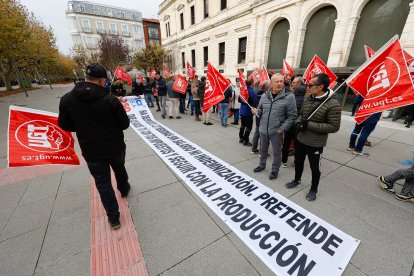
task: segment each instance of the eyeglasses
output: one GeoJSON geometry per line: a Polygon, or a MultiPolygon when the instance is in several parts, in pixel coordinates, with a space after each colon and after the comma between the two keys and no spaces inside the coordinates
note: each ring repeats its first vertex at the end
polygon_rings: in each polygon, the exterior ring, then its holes
{"type": "Polygon", "coordinates": [[[320,84],[308,84],[307,87],[310,88],[315,87],[313,86],[317,86],[320,84]]]}

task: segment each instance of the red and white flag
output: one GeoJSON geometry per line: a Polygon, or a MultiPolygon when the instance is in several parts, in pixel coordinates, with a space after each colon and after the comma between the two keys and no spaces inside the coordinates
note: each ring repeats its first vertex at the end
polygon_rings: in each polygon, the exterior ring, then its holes
{"type": "Polygon", "coordinates": [[[190,79],[193,80],[195,79],[196,72],[195,68],[192,67],[189,63],[188,61],[187,63],[187,74],[190,79]]]}
{"type": "Polygon", "coordinates": [[[412,56],[404,50],[404,54],[407,64],[409,72],[413,82],[414,84],[414,57],[412,56]]]}
{"type": "Polygon", "coordinates": [[[266,81],[270,81],[270,79],[267,71],[265,66],[263,66],[262,72],[260,78],[259,86],[260,90],[262,88],[262,84],[266,81]]]}
{"type": "Polygon", "coordinates": [[[128,86],[132,86],[132,78],[127,72],[126,73],[122,67],[118,66],[115,71],[114,74],[117,78],[123,82],[128,82],[128,86]]]}
{"type": "Polygon", "coordinates": [[[32,109],[13,106],[9,106],[9,113],[8,142],[8,167],[28,166],[52,164],[66,164],[79,165],[80,163],[74,149],[74,141],[71,132],[65,131],[60,128],[58,124],[58,114],[32,109]]]}
{"type": "Polygon", "coordinates": [[[166,80],[166,78],[170,78],[171,77],[171,73],[167,68],[165,65],[163,68],[164,74],[163,76],[166,80]]]}
{"type": "Polygon", "coordinates": [[[364,47],[365,55],[367,60],[372,57],[375,53],[375,50],[374,50],[368,46],[366,45],[364,45],[364,47]]]}
{"type": "Polygon", "coordinates": [[[254,85],[259,82],[260,82],[260,80],[262,72],[260,69],[256,68],[255,68],[251,75],[247,78],[251,78],[253,79],[253,83],[254,85]]]}
{"type": "Polygon", "coordinates": [[[154,79],[155,77],[156,72],[155,68],[153,68],[149,75],[150,78],[154,79]]]}
{"type": "Polygon", "coordinates": [[[336,81],[337,77],[327,66],[316,54],[308,66],[303,75],[303,78],[307,80],[306,81],[307,85],[314,75],[321,73],[324,73],[328,75],[330,79],[330,84],[335,81],[336,81]]]}
{"type": "Polygon", "coordinates": [[[282,73],[283,76],[290,75],[292,78],[295,75],[293,70],[291,66],[288,64],[286,60],[283,60],[282,73]]]}
{"type": "Polygon", "coordinates": [[[136,78],[139,78],[141,83],[144,83],[144,77],[139,73],[137,73],[136,76],[136,78]]]}
{"type": "Polygon", "coordinates": [[[414,85],[412,80],[410,74],[404,54],[397,35],[388,42],[348,78],[346,82],[349,86],[364,98],[363,102],[355,116],[355,120],[359,123],[366,119],[368,115],[390,109],[414,103],[414,85]]]}
{"type": "Polygon", "coordinates": [[[182,93],[180,94],[184,94],[186,93],[186,89],[188,85],[188,82],[185,77],[182,76],[178,74],[175,79],[172,89],[177,92],[182,93]]]}
{"type": "Polygon", "coordinates": [[[248,101],[249,95],[247,87],[245,78],[243,73],[239,68],[238,72],[239,76],[240,90],[240,97],[246,102],[248,101]]]}
{"type": "Polygon", "coordinates": [[[220,72],[209,63],[208,64],[208,70],[206,82],[204,98],[203,107],[203,112],[207,112],[210,108],[212,106],[218,103],[225,98],[223,94],[225,90],[229,87],[230,83],[220,72]]]}

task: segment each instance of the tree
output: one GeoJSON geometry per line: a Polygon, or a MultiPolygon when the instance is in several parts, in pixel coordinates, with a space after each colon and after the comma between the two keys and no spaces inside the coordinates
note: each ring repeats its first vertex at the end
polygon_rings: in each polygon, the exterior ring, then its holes
{"type": "Polygon", "coordinates": [[[98,49],[99,47],[99,63],[103,65],[107,70],[114,72],[117,66],[121,64],[129,63],[129,50],[128,46],[124,42],[121,36],[116,35],[102,34],[100,39],[98,49]]]}
{"type": "Polygon", "coordinates": [[[78,66],[80,68],[85,70],[88,65],[92,63],[98,63],[99,61],[99,52],[97,51],[89,51],[84,48],[80,45],[78,45],[73,48],[72,47],[72,52],[71,56],[78,66]]]}
{"type": "Polygon", "coordinates": [[[150,44],[148,48],[145,48],[138,52],[133,55],[132,60],[132,64],[138,69],[142,69],[147,72],[151,71],[153,67],[154,68],[160,69],[163,67],[163,63],[167,60],[167,54],[165,49],[159,44],[154,43],[150,44]]]}

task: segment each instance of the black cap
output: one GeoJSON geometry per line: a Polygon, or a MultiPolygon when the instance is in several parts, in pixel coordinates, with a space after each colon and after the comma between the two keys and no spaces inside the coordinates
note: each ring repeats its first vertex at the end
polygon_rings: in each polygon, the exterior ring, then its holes
{"type": "Polygon", "coordinates": [[[97,63],[89,65],[88,65],[86,69],[86,75],[95,78],[107,78],[107,73],[105,68],[101,65],[97,63]]]}

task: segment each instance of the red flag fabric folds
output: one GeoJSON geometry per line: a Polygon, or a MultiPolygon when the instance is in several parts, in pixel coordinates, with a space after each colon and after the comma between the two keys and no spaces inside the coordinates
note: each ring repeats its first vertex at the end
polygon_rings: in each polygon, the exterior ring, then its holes
{"type": "Polygon", "coordinates": [[[304,73],[303,78],[306,79],[306,83],[308,84],[312,77],[317,74],[322,73],[324,73],[328,75],[330,79],[330,83],[336,81],[337,77],[327,66],[316,54],[308,66],[304,73]]]}
{"type": "Polygon", "coordinates": [[[397,35],[388,42],[346,80],[347,84],[354,90],[365,98],[355,116],[355,120],[359,123],[366,119],[367,115],[402,106],[408,105],[414,103],[414,87],[400,43],[397,35]]]}
{"type": "Polygon", "coordinates": [[[123,82],[128,82],[128,86],[132,86],[132,78],[127,72],[126,73],[122,67],[118,66],[115,71],[114,74],[117,78],[123,82]]]}
{"type": "Polygon", "coordinates": [[[263,82],[268,81],[270,81],[270,79],[267,71],[265,66],[263,66],[262,72],[260,78],[259,88],[261,89],[263,82]]]}
{"type": "Polygon", "coordinates": [[[286,60],[283,60],[282,73],[283,76],[289,75],[293,77],[295,75],[293,70],[291,66],[288,64],[286,60]]]}
{"type": "Polygon", "coordinates": [[[71,132],[65,131],[60,128],[58,124],[58,115],[53,113],[14,106],[10,106],[9,111],[8,146],[8,167],[29,166],[51,164],[66,164],[79,165],[80,163],[74,149],[74,141],[71,132]]]}
{"type": "Polygon", "coordinates": [[[224,95],[223,94],[225,90],[229,87],[230,83],[220,72],[209,63],[208,64],[208,70],[206,82],[204,98],[203,107],[203,112],[207,112],[210,108],[212,106],[218,103],[224,99],[224,95]]]}
{"type": "Polygon", "coordinates": [[[249,97],[249,94],[247,88],[246,81],[244,75],[239,68],[238,72],[239,74],[240,92],[240,97],[242,97],[245,102],[247,102],[249,97]]]}
{"type": "Polygon", "coordinates": [[[187,61],[187,74],[190,79],[193,80],[195,79],[196,72],[195,68],[193,68],[187,61]]]}
{"type": "Polygon", "coordinates": [[[167,68],[165,65],[163,68],[164,73],[163,77],[166,78],[170,78],[171,77],[171,73],[167,68]]]}
{"type": "Polygon", "coordinates": [[[186,93],[186,89],[188,85],[188,81],[182,76],[181,75],[177,75],[177,77],[176,77],[172,88],[173,90],[182,94],[184,94],[186,93]]]}

